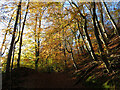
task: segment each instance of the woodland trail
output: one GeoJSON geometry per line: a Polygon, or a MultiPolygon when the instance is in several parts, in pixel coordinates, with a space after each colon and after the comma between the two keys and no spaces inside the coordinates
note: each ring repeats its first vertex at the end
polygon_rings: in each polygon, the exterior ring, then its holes
{"type": "MultiPolygon", "coordinates": [[[[73,77],[72,76],[69,71],[69,73],[67,72],[49,72],[51,73],[45,72],[37,72],[33,70],[32,72],[31,70],[27,68],[28,69],[28,70],[24,70],[23,69],[19,70],[19,75],[18,72],[16,70],[13,72],[13,76],[11,76],[12,81],[10,82],[12,82],[11,85],[6,86],[6,82],[7,83],[11,81],[4,82],[3,86],[4,88],[4,90],[7,88],[5,87],[12,88],[21,88],[20,90],[24,89],[25,88],[30,89],[49,88],[83,88],[85,87],[81,85],[77,86],[79,85],[74,86],[74,84],[76,81],[77,80],[73,77]],[[20,76],[15,76],[18,75],[20,76]]],[[[25,67],[24,69],[27,69],[25,67]]]]}
{"type": "Polygon", "coordinates": [[[19,87],[30,88],[73,88],[74,80],[71,78],[70,77],[67,73],[39,73],[37,74],[33,74],[26,77],[22,79],[24,82],[19,84],[19,87]]]}

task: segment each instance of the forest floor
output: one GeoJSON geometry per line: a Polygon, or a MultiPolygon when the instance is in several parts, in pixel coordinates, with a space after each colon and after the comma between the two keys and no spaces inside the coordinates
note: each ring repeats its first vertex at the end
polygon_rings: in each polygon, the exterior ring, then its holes
{"type": "MultiPolygon", "coordinates": [[[[83,80],[80,81],[79,84],[75,85],[75,84],[78,80],[78,79],[75,75],[74,77],[73,71],[61,72],[38,72],[33,69],[28,68],[24,67],[22,67],[18,69],[14,69],[10,75],[9,74],[10,78],[8,79],[5,78],[5,74],[1,75],[3,76],[2,80],[3,78],[2,86],[2,90],[14,90],[12,89],[19,90],[25,90],[23,89],[32,90],[37,90],[35,89],[39,90],[41,88],[64,88],[62,89],[67,88],[75,88],[88,89],[86,90],[93,89],[98,89],[103,90],[105,87],[103,87],[103,85],[105,82],[109,82],[110,80],[110,83],[112,78],[113,83],[115,80],[115,83],[117,86],[115,90],[119,90],[120,90],[120,84],[120,80],[118,76],[120,76],[120,72],[115,75],[111,74],[112,75],[108,75],[107,72],[105,76],[105,74],[101,74],[100,73],[102,73],[101,70],[98,76],[97,74],[96,77],[100,77],[98,78],[97,79],[97,80],[93,82],[93,80],[88,81],[88,78],[86,83],[86,78],[85,80],[83,76],[83,80]],[[119,86],[119,89],[118,88],[119,86]]],[[[94,74],[95,72],[92,73],[85,76],[95,75],[94,74]]],[[[108,88],[110,87],[106,84],[106,88],[108,88]]],[[[79,76],[78,76],[79,78],[81,77],[79,76]]]]}
{"type": "Polygon", "coordinates": [[[49,72],[51,73],[45,72],[36,72],[35,70],[23,67],[18,70],[16,68],[12,73],[10,77],[10,80],[3,80],[3,90],[5,90],[9,88],[9,89],[12,88],[18,88],[20,89],[21,87],[21,90],[25,88],[29,89],[33,88],[31,89],[48,88],[86,88],[81,84],[82,85],[78,85],[74,86],[74,84],[76,81],[74,77],[72,76],[71,72],[49,72]]]}

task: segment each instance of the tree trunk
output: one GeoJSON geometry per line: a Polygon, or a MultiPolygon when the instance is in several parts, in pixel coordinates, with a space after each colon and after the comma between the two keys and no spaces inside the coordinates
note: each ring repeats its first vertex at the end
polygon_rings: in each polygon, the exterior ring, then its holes
{"type": "MultiPolygon", "coordinates": [[[[99,32],[101,40],[102,41],[104,45],[107,50],[108,53],[107,42],[106,38],[107,40],[107,36],[106,36],[103,24],[104,24],[103,21],[103,15],[101,15],[101,23],[102,23],[100,27],[100,24],[98,20],[97,16],[96,14],[95,19],[99,29],[99,32]],[[102,29],[101,27],[102,26],[102,29]]],[[[91,17],[92,16],[92,12],[91,9],[90,9],[86,6],[90,12],[91,17]]],[[[102,11],[103,10],[99,8],[101,13],[102,14],[103,14],[102,11]]],[[[93,19],[92,17],[92,21],[93,23],[93,19]]]]}
{"type": "Polygon", "coordinates": [[[21,24],[21,11],[20,9],[20,14],[19,27],[19,34],[17,39],[14,44],[13,49],[13,53],[11,66],[11,71],[13,68],[14,57],[15,51],[15,47],[17,43],[19,40],[20,36],[21,24]]]}
{"type": "Polygon", "coordinates": [[[75,28],[73,32],[72,28],[71,30],[74,36],[75,40],[76,48],[78,53],[78,57],[80,54],[80,50],[78,46],[80,46],[77,44],[80,44],[76,41],[78,41],[76,37],[76,36],[75,32],[74,34],[75,28]]]}
{"type": "Polygon", "coordinates": [[[36,34],[37,30],[36,32],[37,26],[37,15],[36,13],[36,18],[35,29],[34,34],[35,32],[34,36],[35,34],[35,54],[36,58],[35,63],[35,68],[36,72],[38,68],[37,62],[38,64],[37,59],[38,61],[38,57],[37,44],[37,35],[36,34]]]}
{"type": "Polygon", "coordinates": [[[87,39],[89,48],[92,58],[96,61],[98,60],[94,52],[91,41],[89,35],[87,31],[87,21],[85,16],[84,18],[85,22],[84,23],[83,30],[87,39]]]}
{"type": "Polygon", "coordinates": [[[77,71],[78,69],[78,67],[75,61],[74,56],[71,48],[71,56],[73,63],[74,66],[77,71]]]}
{"type": "Polygon", "coordinates": [[[23,24],[21,34],[20,39],[19,50],[17,63],[17,68],[21,67],[20,66],[20,61],[21,53],[22,41],[24,28],[25,24],[28,11],[29,3],[29,2],[28,0],[27,10],[25,15],[23,24]]]}
{"type": "Polygon", "coordinates": [[[64,55],[65,60],[64,61],[65,69],[67,69],[67,61],[66,63],[67,59],[66,61],[66,55],[65,48],[63,49],[64,55]]]}
{"type": "Polygon", "coordinates": [[[99,35],[101,39],[101,40],[103,43],[105,48],[106,48],[108,54],[109,52],[108,51],[107,42],[105,38],[104,39],[105,36],[104,35],[101,27],[98,20],[97,15],[94,17],[96,17],[97,25],[98,23],[99,33],[101,35],[99,35]]]}
{"type": "MultiPolygon", "coordinates": [[[[87,31],[87,21],[86,16],[83,15],[80,10],[79,11],[79,12],[81,16],[82,18],[83,16],[84,21],[83,32],[85,33],[86,39],[88,42],[88,44],[92,58],[96,61],[98,60],[94,52],[91,41],[89,35],[87,31]]],[[[79,9],[79,8],[73,1],[72,4],[73,4],[79,9]]]]}
{"type": "MultiPolygon", "coordinates": [[[[6,38],[8,31],[9,30],[6,30],[2,44],[1,48],[0,49],[1,55],[0,56],[1,56],[5,53],[2,52],[4,44],[5,44],[6,38]]],[[[9,21],[7,28],[9,28],[11,21],[15,11],[13,11],[12,15],[9,21]]]]}
{"type": "Polygon", "coordinates": [[[117,26],[117,25],[114,20],[110,14],[110,13],[105,2],[103,1],[105,0],[102,0],[104,6],[106,11],[107,15],[109,18],[115,30],[114,29],[114,33],[119,35],[120,37],[120,32],[118,27],[117,26]]]}
{"type": "MultiPolygon", "coordinates": [[[[93,52],[90,52],[86,44],[85,40],[81,31],[80,30],[79,20],[78,22],[78,26],[79,32],[85,45],[85,49],[86,47],[88,54],[89,52],[90,57],[92,57],[91,53],[93,52]]],[[[93,59],[94,59],[94,58],[93,57],[93,59]]]]}
{"type": "MultiPolygon", "coordinates": [[[[13,49],[13,53],[11,66],[11,71],[13,68],[14,56],[15,51],[15,47],[17,43],[18,42],[20,37],[20,33],[21,27],[19,29],[19,35],[17,39],[14,44],[13,49]]],[[[21,25],[21,19],[20,20],[20,27],[21,25]]],[[[21,14],[20,17],[21,18],[21,14]]]]}
{"type": "Polygon", "coordinates": [[[100,7],[100,14],[101,18],[100,16],[101,24],[99,25],[101,25],[103,33],[106,39],[108,40],[108,36],[105,29],[104,25],[104,21],[103,14],[102,6],[101,2],[99,3],[100,7]]]}
{"type": "Polygon", "coordinates": [[[6,73],[9,73],[10,69],[11,58],[13,49],[14,42],[15,40],[15,36],[17,24],[18,21],[19,11],[21,8],[21,1],[23,0],[20,0],[18,7],[16,18],[15,25],[14,26],[14,30],[12,36],[12,38],[9,51],[7,61],[6,69],[6,73]]]}
{"type": "MultiPolygon", "coordinates": [[[[37,71],[38,70],[38,66],[39,56],[39,48],[40,44],[39,37],[39,32],[38,34],[37,32],[37,21],[38,17],[37,19],[38,15],[36,13],[36,18],[35,31],[35,54],[36,58],[35,63],[35,70],[37,71]],[[37,33],[38,35],[37,37],[37,33]]],[[[39,29],[41,25],[40,26],[41,22],[39,22],[39,29]]]]}
{"type": "Polygon", "coordinates": [[[65,47],[68,53],[71,53],[71,57],[73,62],[73,64],[76,70],[78,70],[78,67],[75,61],[72,49],[72,46],[71,48],[69,41],[68,43],[70,47],[70,51],[67,49],[66,40],[65,38],[65,47]]]}
{"type": "Polygon", "coordinates": [[[11,66],[11,72],[13,68],[14,57],[15,49],[15,45],[14,43],[13,49],[13,53],[11,66]]]}
{"type": "Polygon", "coordinates": [[[108,72],[112,72],[112,68],[111,70],[110,65],[108,61],[106,56],[104,55],[104,51],[102,47],[101,41],[99,37],[99,34],[98,29],[96,25],[95,19],[96,15],[95,8],[95,2],[93,2],[93,6],[94,4],[93,9],[93,21],[94,27],[94,31],[97,41],[99,48],[101,56],[102,59],[105,64],[105,65],[107,68],[108,72]]]}
{"type": "Polygon", "coordinates": [[[35,68],[36,72],[38,69],[38,62],[40,58],[39,57],[39,42],[38,40],[38,45],[36,49],[36,55],[35,68]]]}

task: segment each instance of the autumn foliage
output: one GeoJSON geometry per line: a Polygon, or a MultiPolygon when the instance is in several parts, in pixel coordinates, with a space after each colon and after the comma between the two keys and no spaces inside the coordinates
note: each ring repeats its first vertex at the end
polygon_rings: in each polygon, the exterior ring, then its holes
{"type": "MultiPolygon", "coordinates": [[[[19,3],[15,2],[16,3],[1,4],[5,8],[3,9],[11,12],[6,12],[7,16],[6,19],[3,19],[2,22],[8,22],[8,26],[1,30],[3,35],[3,39],[0,50],[2,63],[2,70],[6,77],[11,73],[17,71],[22,67],[31,68],[32,72],[35,70],[35,73],[40,72],[69,72],[75,79],[74,85],[78,85],[79,83],[83,83],[85,87],[89,87],[112,88],[119,88],[120,83],[118,82],[115,83],[116,79],[120,80],[119,74],[120,68],[120,27],[119,23],[120,19],[119,14],[120,9],[116,6],[120,3],[115,1],[114,3],[101,1],[102,2],[82,2],[71,0],[72,1],[67,0],[64,2],[28,2],[24,2],[20,1],[19,3]]],[[[4,17],[4,15],[0,16],[0,17],[4,17]]],[[[28,73],[31,75],[33,73],[28,73]]]]}

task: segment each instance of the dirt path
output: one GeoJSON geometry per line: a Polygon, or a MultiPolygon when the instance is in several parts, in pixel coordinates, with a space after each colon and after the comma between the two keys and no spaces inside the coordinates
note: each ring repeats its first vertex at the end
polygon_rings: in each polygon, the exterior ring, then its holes
{"type": "Polygon", "coordinates": [[[16,86],[17,85],[13,85],[13,88],[19,87],[24,88],[80,88],[78,87],[83,88],[83,86],[78,85],[80,86],[73,86],[74,82],[75,84],[75,79],[71,77],[72,76],[68,74],[70,73],[61,72],[57,73],[53,72],[51,73],[36,73],[29,75],[28,76],[19,78],[20,83],[16,86]]]}

